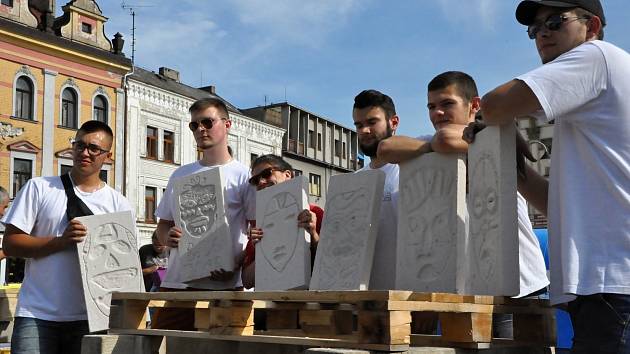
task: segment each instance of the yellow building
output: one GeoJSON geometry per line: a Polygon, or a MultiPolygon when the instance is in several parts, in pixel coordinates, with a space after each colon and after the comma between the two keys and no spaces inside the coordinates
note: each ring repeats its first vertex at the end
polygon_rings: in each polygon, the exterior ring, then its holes
{"type": "Polygon", "coordinates": [[[96,2],[92,0],[72,0],[62,7],[64,14],[56,19],[51,15],[55,13],[55,1],[2,0],[0,7],[0,185],[4,186],[13,198],[25,182],[32,177],[58,175],[68,170],[72,164],[70,142],[80,125],[89,120],[100,120],[105,122],[114,130],[115,140],[112,149],[112,160],[107,162],[101,174],[102,178],[121,191],[123,180],[123,135],[125,103],[122,82],[124,75],[131,70],[131,61],[122,55],[122,41],[119,34],[112,42],[105,37],[104,26],[107,18],[103,16],[96,2]]]}

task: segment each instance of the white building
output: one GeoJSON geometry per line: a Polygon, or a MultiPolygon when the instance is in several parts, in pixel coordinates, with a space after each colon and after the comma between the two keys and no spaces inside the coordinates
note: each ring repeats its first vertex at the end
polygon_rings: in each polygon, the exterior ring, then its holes
{"type": "MultiPolygon", "coordinates": [[[[157,73],[134,67],[134,73],[127,78],[126,120],[125,133],[123,137],[125,144],[125,178],[124,193],[135,208],[138,236],[141,244],[150,243],[150,237],[156,226],[154,212],[166,187],[170,176],[179,166],[196,161],[199,155],[193,135],[187,126],[191,119],[188,110],[195,100],[206,97],[218,97],[212,86],[200,89],[191,87],[180,82],[178,71],[161,67],[157,73]]],[[[232,123],[229,136],[229,144],[233,151],[234,158],[249,166],[251,156],[271,153],[280,154],[282,150],[283,129],[255,120],[244,115],[234,106],[225,100],[232,123]]]]}

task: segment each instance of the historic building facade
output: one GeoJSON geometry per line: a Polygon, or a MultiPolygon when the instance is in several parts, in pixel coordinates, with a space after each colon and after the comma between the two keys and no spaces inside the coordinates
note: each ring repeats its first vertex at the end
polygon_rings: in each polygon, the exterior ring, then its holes
{"type": "MultiPolygon", "coordinates": [[[[136,206],[138,234],[141,244],[149,243],[151,235],[156,226],[154,213],[173,171],[181,165],[196,161],[199,155],[193,135],[188,126],[190,119],[189,108],[195,100],[206,97],[218,97],[213,86],[199,89],[181,83],[177,71],[167,68],[160,68],[157,73],[136,67],[128,79],[127,90],[127,114],[125,143],[126,147],[125,193],[131,204],[136,206]]],[[[273,125],[264,123],[246,116],[232,104],[226,102],[232,124],[228,139],[235,159],[249,165],[252,156],[271,153],[277,154],[281,153],[284,130],[273,125]]]]}
{"type": "Polygon", "coordinates": [[[303,175],[307,177],[309,182],[309,202],[324,207],[330,176],[341,173],[353,172],[363,167],[363,160],[358,151],[358,137],[355,130],[343,126],[333,121],[289,103],[286,102],[264,106],[244,109],[244,113],[256,119],[282,128],[286,131],[282,141],[282,155],[294,168],[296,175],[303,175]]]}

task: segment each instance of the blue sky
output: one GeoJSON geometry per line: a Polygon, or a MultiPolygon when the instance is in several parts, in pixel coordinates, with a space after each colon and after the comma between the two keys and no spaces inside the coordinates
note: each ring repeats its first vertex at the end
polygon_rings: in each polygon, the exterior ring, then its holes
{"type": "MultiPolygon", "coordinates": [[[[426,110],[426,85],[435,75],[448,70],[466,71],[474,77],[482,94],[517,75],[541,65],[533,43],[526,35],[525,28],[516,22],[513,15],[519,0],[315,0],[183,0],[177,1],[141,0],[125,2],[129,5],[148,6],[136,8],[136,65],[155,71],[163,65],[180,71],[183,82],[192,86],[216,85],[217,93],[240,108],[247,108],[271,102],[287,101],[347,126],[353,127],[351,115],[354,96],[363,89],[375,88],[394,98],[401,123],[399,134],[415,136],[433,132],[426,110]]],[[[630,0],[603,0],[607,19],[606,39],[630,52],[630,0]]],[[[119,31],[125,36],[125,53],[131,57],[131,17],[118,0],[100,0],[99,4],[108,20],[105,29],[109,38],[119,31]]]]}

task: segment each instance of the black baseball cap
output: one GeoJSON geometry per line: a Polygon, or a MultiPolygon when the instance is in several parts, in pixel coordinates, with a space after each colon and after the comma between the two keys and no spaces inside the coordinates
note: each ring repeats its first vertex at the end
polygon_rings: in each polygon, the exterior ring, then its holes
{"type": "Polygon", "coordinates": [[[578,7],[590,12],[599,17],[603,25],[606,25],[603,8],[599,0],[563,0],[559,1],[551,0],[523,0],[518,6],[516,10],[516,18],[519,23],[527,26],[533,23],[537,12],[541,6],[545,6],[563,8],[569,8],[578,7]]]}

